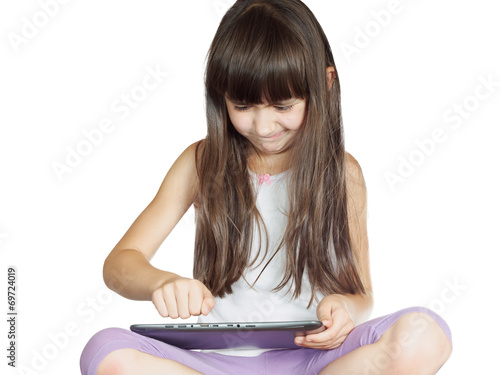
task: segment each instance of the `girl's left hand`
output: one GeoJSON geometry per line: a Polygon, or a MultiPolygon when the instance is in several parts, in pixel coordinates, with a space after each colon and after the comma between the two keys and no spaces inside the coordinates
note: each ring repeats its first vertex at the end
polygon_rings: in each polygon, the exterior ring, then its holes
{"type": "Polygon", "coordinates": [[[324,297],[317,306],[317,314],[318,320],[322,321],[327,330],[314,334],[310,334],[304,337],[295,337],[295,344],[299,346],[317,349],[333,349],[339,347],[345,340],[350,332],[354,329],[355,325],[353,320],[341,295],[332,294],[324,297]]]}

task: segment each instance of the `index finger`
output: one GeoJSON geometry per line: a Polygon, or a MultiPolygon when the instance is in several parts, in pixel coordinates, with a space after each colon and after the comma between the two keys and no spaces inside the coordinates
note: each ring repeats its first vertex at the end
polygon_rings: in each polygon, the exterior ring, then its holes
{"type": "Polygon", "coordinates": [[[307,342],[322,342],[336,338],[340,332],[342,327],[338,325],[334,320],[332,326],[323,331],[322,332],[309,334],[304,337],[304,341],[307,342]]]}

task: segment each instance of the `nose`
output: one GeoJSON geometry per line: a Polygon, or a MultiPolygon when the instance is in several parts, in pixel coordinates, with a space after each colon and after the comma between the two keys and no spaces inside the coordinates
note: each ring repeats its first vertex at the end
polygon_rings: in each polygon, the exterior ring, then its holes
{"type": "Polygon", "coordinates": [[[274,121],[273,115],[267,109],[262,109],[256,110],[253,123],[255,132],[259,137],[267,137],[272,136],[274,132],[275,126],[273,125],[274,121]]]}

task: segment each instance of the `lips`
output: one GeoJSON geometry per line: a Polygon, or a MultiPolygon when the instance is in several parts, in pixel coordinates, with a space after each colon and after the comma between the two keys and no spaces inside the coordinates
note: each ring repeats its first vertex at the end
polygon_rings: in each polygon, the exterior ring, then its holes
{"type": "Polygon", "coordinates": [[[280,136],[285,132],[283,131],[281,131],[281,132],[274,135],[270,137],[267,137],[267,139],[274,139],[279,137],[280,136]]]}

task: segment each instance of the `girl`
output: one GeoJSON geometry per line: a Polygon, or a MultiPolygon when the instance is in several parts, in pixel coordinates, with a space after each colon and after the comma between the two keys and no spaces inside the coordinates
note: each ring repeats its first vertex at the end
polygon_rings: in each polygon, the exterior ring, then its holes
{"type": "Polygon", "coordinates": [[[451,354],[451,334],[445,321],[426,308],[410,308],[368,321],[373,302],[369,268],[365,185],[360,165],[344,148],[339,78],[327,38],[312,12],[300,0],[238,0],[223,18],[210,48],[205,76],[208,132],[206,138],[187,147],[168,172],[157,194],[110,253],[104,265],[104,279],[110,288],[130,299],[151,300],[161,316],[172,318],[198,316],[198,322],[319,319],[327,330],[295,340],[298,349],[210,352],[183,350],[124,329],[112,328],[99,332],[89,341],[81,357],[82,374],[395,374],[435,374],[451,354]],[[196,231],[193,279],[151,267],[149,261],[191,204],[196,208],[196,231]]]}

